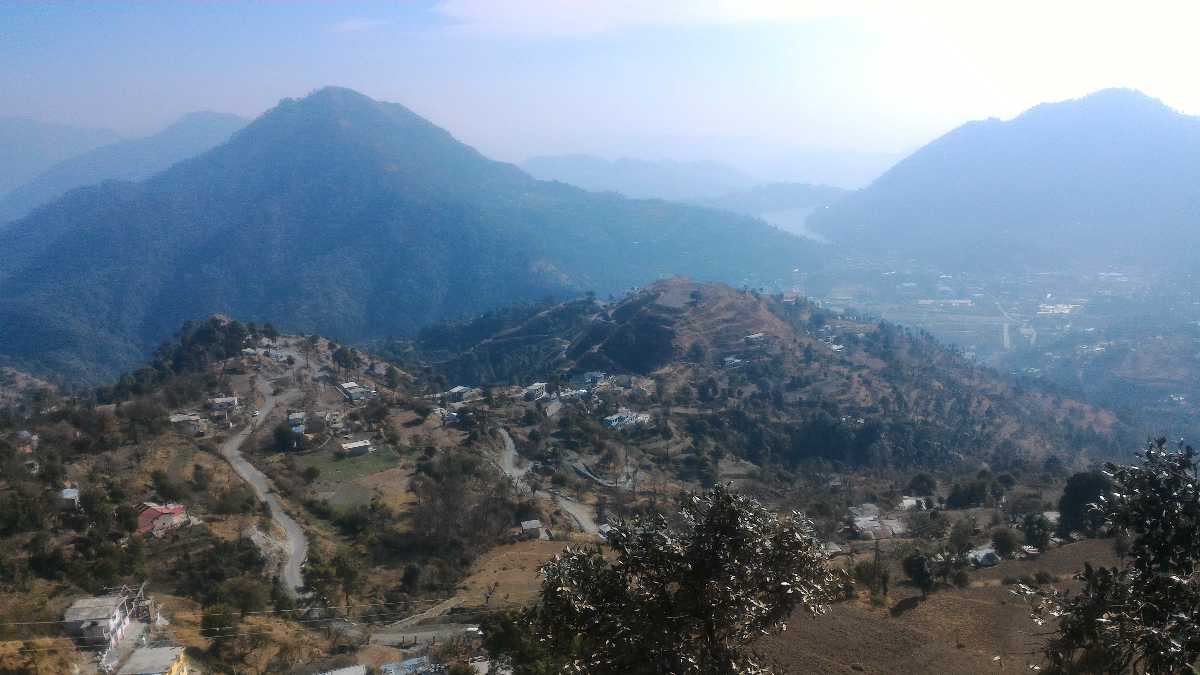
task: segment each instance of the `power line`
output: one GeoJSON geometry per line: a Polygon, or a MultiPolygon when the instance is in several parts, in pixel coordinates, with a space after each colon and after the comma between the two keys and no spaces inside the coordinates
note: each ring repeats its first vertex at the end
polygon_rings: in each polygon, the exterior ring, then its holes
{"type": "MultiPolygon", "coordinates": [[[[259,631],[206,636],[200,636],[205,639],[212,640],[230,639],[242,637],[265,635],[272,635],[280,631],[287,632],[291,631],[308,630],[303,627],[293,626],[285,624],[269,631],[259,631]]],[[[59,651],[78,651],[80,647],[96,647],[100,645],[77,645],[73,643],[72,647],[61,646],[55,647],[20,649],[17,653],[25,653],[59,651]]],[[[65,637],[61,638],[30,638],[33,639],[72,639],[65,637]]],[[[100,644],[107,644],[109,640],[102,640],[100,644]]]]}
{"type": "MultiPolygon", "coordinates": [[[[331,605],[318,608],[311,607],[288,609],[279,609],[252,611],[244,612],[245,615],[252,615],[299,612],[310,611],[314,609],[343,609],[367,607],[406,605],[414,605],[423,603],[436,604],[442,600],[425,600],[423,601],[412,601],[354,604],[342,605],[331,605]]],[[[44,621],[14,622],[0,622],[0,627],[13,626],[48,625],[75,623],[75,621],[61,620],[46,620],[44,621]]],[[[196,610],[190,609],[184,609],[173,614],[198,613],[203,613],[203,609],[196,610]]]]}

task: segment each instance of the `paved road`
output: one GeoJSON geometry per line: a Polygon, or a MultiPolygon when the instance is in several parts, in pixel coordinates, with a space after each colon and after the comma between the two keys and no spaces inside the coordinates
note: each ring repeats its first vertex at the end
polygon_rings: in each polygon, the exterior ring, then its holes
{"type": "MultiPolygon", "coordinates": [[[[252,433],[256,425],[249,425],[227,440],[220,448],[221,452],[237,473],[252,487],[259,499],[269,505],[272,517],[285,534],[284,545],[286,555],[282,571],[282,579],[286,588],[294,597],[299,595],[298,589],[303,585],[302,564],[307,555],[308,541],[301,526],[286,513],[274,490],[273,484],[269,478],[247,461],[241,453],[241,446],[252,433]]],[[[289,389],[280,397],[273,396],[271,383],[261,376],[258,381],[258,387],[265,399],[258,419],[267,419],[279,399],[288,400],[300,393],[295,389],[289,389]]]]}
{"type": "MultiPolygon", "coordinates": [[[[561,495],[553,494],[543,491],[537,491],[534,496],[555,501],[561,509],[572,517],[582,531],[592,534],[598,534],[599,530],[594,518],[592,507],[561,495]]],[[[524,480],[524,476],[528,473],[529,467],[518,467],[516,463],[517,455],[515,445],[507,430],[500,428],[499,432],[502,438],[504,445],[500,460],[500,466],[503,472],[512,478],[519,488],[525,492],[529,492],[529,486],[524,480]]]]}

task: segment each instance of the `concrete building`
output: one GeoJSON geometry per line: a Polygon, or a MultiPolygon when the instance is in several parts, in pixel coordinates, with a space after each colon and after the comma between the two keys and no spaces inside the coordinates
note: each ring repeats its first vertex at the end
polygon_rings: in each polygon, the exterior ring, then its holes
{"type": "Polygon", "coordinates": [[[238,406],[238,398],[233,396],[227,397],[216,397],[208,399],[209,408],[213,410],[230,411],[238,406]]]}
{"type": "Polygon", "coordinates": [[[189,675],[189,665],[186,657],[185,648],[176,646],[166,647],[142,647],[133,652],[129,660],[120,669],[116,675],[189,675]]]}
{"type": "Polygon", "coordinates": [[[520,525],[521,529],[521,537],[524,539],[531,539],[549,540],[550,538],[548,530],[543,525],[540,520],[534,519],[532,520],[522,521],[520,525]]]}
{"type": "Polygon", "coordinates": [[[124,593],[114,595],[86,597],[75,601],[64,613],[64,625],[67,632],[80,639],[80,643],[94,649],[104,650],[114,648],[124,636],[130,622],[130,608],[128,598],[124,593]]]}
{"type": "Polygon", "coordinates": [[[366,400],[374,396],[375,392],[353,381],[339,383],[338,387],[347,401],[354,402],[366,400]]]}
{"type": "Polygon", "coordinates": [[[338,454],[344,457],[354,457],[359,456],[373,452],[370,440],[360,440],[342,444],[338,452],[338,454]]]}
{"type": "Polygon", "coordinates": [[[80,491],[76,488],[65,488],[60,493],[61,506],[65,509],[76,510],[80,508],[80,491]]]}
{"type": "Polygon", "coordinates": [[[543,398],[546,394],[546,389],[549,383],[543,382],[536,382],[526,387],[525,387],[523,396],[526,401],[535,401],[543,398]]]}
{"type": "Polygon", "coordinates": [[[367,675],[368,671],[367,667],[363,665],[352,666],[346,667],[320,673],[320,675],[367,675]]]}

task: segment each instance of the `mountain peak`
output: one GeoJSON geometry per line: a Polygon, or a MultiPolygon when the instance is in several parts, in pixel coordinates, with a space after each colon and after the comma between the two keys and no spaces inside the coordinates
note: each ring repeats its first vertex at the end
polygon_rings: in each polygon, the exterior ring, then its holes
{"type": "Polygon", "coordinates": [[[1136,123],[1147,117],[1158,118],[1182,117],[1182,115],[1158,99],[1152,97],[1136,89],[1128,88],[1106,88],[1079,98],[1037,105],[1019,116],[1014,121],[1071,116],[1085,116],[1094,121],[1101,122],[1112,119],[1124,119],[1136,123]]]}
{"type": "Polygon", "coordinates": [[[316,89],[299,101],[303,103],[314,104],[330,104],[342,106],[354,105],[365,106],[378,106],[379,102],[368,96],[350,88],[330,85],[316,89]]]}
{"type": "Polygon", "coordinates": [[[835,239],[865,248],[932,260],[950,269],[1074,267],[1087,270],[1110,265],[1159,264],[1179,261],[1178,255],[1199,240],[1194,227],[1200,207],[1200,188],[1184,178],[1200,172],[1200,118],[1179,113],[1158,100],[1134,89],[1105,89],[1081,98],[1040,105],[1009,121],[971,122],[943,136],[912,154],[867,188],[814,215],[809,225],[835,239]]]}

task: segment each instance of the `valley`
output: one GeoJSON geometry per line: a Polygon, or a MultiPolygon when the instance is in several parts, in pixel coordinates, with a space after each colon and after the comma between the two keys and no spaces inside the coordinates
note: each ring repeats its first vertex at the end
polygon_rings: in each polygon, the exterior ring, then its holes
{"type": "MultiPolygon", "coordinates": [[[[903,116],[914,97],[884,85],[863,110],[837,116],[837,124],[809,114],[829,102],[790,80],[800,49],[829,50],[817,36],[859,18],[734,16],[732,7],[692,17],[687,40],[721,56],[720,76],[737,77],[739,91],[668,103],[697,54],[670,63],[635,58],[672,9],[614,29],[604,14],[590,15],[550,38],[512,7],[513,26],[479,34],[460,2],[403,9],[424,21],[326,16],[319,31],[288,40],[314,51],[406,48],[423,71],[389,70],[388,83],[362,89],[298,83],[277,68],[238,114],[212,112],[195,105],[240,87],[225,74],[137,119],[128,100],[58,114],[73,124],[0,116],[0,674],[1184,673],[1200,664],[1196,451],[1185,444],[1200,434],[1200,298],[1190,254],[1198,246],[1200,119],[1133,88],[1098,92],[1030,107],[1029,95],[1009,96],[1007,117],[903,116]],[[545,61],[583,71],[603,63],[620,69],[619,86],[570,87],[570,106],[537,108],[576,74],[564,70],[550,83],[477,60],[501,43],[521,43],[522,57],[589,41],[589,51],[545,61]],[[729,23],[781,31],[780,49],[761,63],[741,62],[752,42],[733,44],[715,38],[729,23]],[[775,141],[725,127],[750,100],[775,141]],[[911,125],[933,140],[884,152],[863,149],[911,125]],[[655,133],[636,127],[638,106],[653,107],[655,133]],[[450,59],[426,59],[444,40],[462,47],[450,59]],[[454,82],[454,97],[438,101],[428,82],[454,82]],[[643,96],[610,95],[645,77],[643,96]],[[875,165],[908,147],[890,170],[875,165]]],[[[896,84],[908,48],[815,60],[835,72],[847,56],[896,59],[896,84]]],[[[138,92],[139,83],[104,80],[115,65],[98,59],[95,87],[138,92]]],[[[264,76],[254,67],[224,65],[251,80],[264,76]]],[[[199,25],[224,5],[188,17],[199,25]]]]}
{"type": "MultiPolygon", "coordinates": [[[[901,562],[916,549],[976,554],[1031,513],[1056,512],[1066,479],[1101,457],[1121,455],[1124,432],[1110,412],[1055,394],[1015,386],[916,333],[817,308],[808,302],[673,278],[611,303],[589,300],[514,309],[476,323],[436,326],[414,341],[387,345],[388,359],[313,335],[296,336],[222,317],[192,323],[147,366],[95,391],[95,400],[55,399],[45,408],[9,408],[0,437],[10,472],[0,491],[10,510],[61,480],[88,496],[79,509],[40,523],[52,536],[39,540],[26,520],[9,520],[1,534],[16,552],[5,563],[11,590],[0,597],[6,615],[53,622],[62,604],[22,605],[34,586],[67,600],[113,583],[147,584],[170,624],[149,634],[197,646],[210,668],[291,668],[310,658],[334,665],[339,650],[376,663],[428,654],[449,660],[480,653],[480,628],[500,612],[520,610],[537,594],[539,565],[567,547],[600,544],[613,524],[646,513],[669,512],[679,492],[727,483],[779,509],[801,509],[810,514],[836,566],[854,576],[860,599],[838,603],[831,623],[800,622],[802,636],[835,632],[799,647],[785,639],[765,642],[761,649],[789,669],[819,662],[829,668],[859,670],[870,659],[861,651],[830,650],[840,625],[868,635],[898,621],[919,636],[942,609],[907,610],[914,598],[902,583],[901,562]],[[122,532],[124,514],[172,506],[186,507],[189,521],[150,535],[122,532]],[[204,628],[230,605],[247,611],[255,631],[275,635],[271,647],[204,628]],[[71,540],[72,529],[94,540],[106,532],[117,546],[71,540]],[[40,440],[30,456],[18,445],[25,433],[40,440]],[[146,447],[162,459],[146,462],[146,447]]],[[[1063,580],[1079,557],[1103,561],[1111,543],[1065,531],[1050,550],[1015,554],[996,569],[1027,576],[1042,572],[1063,580]]],[[[995,572],[962,562],[946,572],[966,585],[946,582],[927,607],[999,597],[995,572]]],[[[941,644],[922,661],[959,669],[991,652],[1020,662],[1010,638],[975,632],[969,655],[941,644]]],[[[71,639],[69,634],[28,631],[0,640],[0,656],[35,639],[71,639]]],[[[1015,604],[1003,621],[1019,624],[1015,604]]]]}

